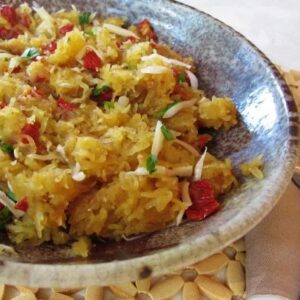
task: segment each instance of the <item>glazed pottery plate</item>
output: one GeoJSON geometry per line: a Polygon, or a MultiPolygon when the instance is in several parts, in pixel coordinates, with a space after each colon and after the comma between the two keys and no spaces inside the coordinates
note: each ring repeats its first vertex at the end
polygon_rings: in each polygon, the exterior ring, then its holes
{"type": "MultiPolygon", "coordinates": [[[[137,23],[147,17],[153,25],[161,40],[169,44],[185,56],[192,56],[197,64],[200,87],[210,96],[226,95],[232,98],[236,105],[240,115],[240,124],[228,132],[219,132],[210,151],[220,158],[229,157],[236,166],[259,155],[263,155],[265,177],[261,182],[251,179],[243,180],[241,185],[225,197],[221,211],[202,222],[187,222],[177,227],[170,227],[135,240],[118,242],[97,242],[88,259],[68,258],[66,248],[47,245],[33,248],[17,247],[20,256],[14,258],[2,256],[0,267],[0,282],[43,287],[77,287],[93,285],[106,285],[169,272],[200,260],[212,254],[245,234],[268,214],[286,188],[291,178],[298,151],[299,125],[296,107],[286,85],[275,68],[265,56],[242,36],[221,22],[204,13],[178,3],[165,0],[116,0],[106,1],[88,0],[58,1],[38,0],[37,3],[52,11],[64,8],[69,9],[72,4],[85,11],[93,11],[106,16],[111,15],[127,16],[130,23],[137,23]]],[[[23,1],[6,1],[10,3],[19,4],[23,1]]]]}

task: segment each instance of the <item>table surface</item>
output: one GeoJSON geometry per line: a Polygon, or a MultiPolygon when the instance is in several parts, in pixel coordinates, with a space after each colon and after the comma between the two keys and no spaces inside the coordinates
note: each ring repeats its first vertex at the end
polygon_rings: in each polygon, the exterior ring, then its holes
{"type": "Polygon", "coordinates": [[[300,0],[251,0],[253,1],[245,0],[234,1],[230,0],[176,0],[178,1],[193,6],[210,14],[231,26],[244,35],[266,54],[271,60],[287,69],[300,69],[300,34],[299,30],[300,26],[300,0]]]}

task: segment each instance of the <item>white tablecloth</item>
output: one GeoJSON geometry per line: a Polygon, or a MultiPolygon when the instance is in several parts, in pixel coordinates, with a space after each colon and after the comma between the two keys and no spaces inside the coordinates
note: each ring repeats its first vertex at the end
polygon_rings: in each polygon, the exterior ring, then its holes
{"type": "Polygon", "coordinates": [[[177,0],[180,2],[188,4],[206,12],[223,21],[243,34],[263,51],[270,59],[288,69],[300,69],[300,0],[240,0],[236,1],[230,0],[177,0]]]}

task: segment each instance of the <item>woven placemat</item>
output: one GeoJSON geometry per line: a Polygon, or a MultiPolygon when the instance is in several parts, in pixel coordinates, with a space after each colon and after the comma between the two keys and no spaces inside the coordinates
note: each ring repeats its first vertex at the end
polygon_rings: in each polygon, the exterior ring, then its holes
{"type": "MultiPolygon", "coordinates": [[[[41,289],[18,286],[0,285],[0,300],[35,300],[39,299],[46,300],[117,300],[121,299],[134,300],[169,300],[173,299],[194,300],[216,299],[223,300],[240,300],[245,299],[246,290],[245,277],[245,260],[246,256],[244,240],[242,239],[227,247],[220,253],[218,253],[192,266],[189,266],[182,270],[162,277],[129,282],[107,287],[101,287],[101,282],[98,287],[90,287],[83,289],[41,289]]],[[[286,73],[280,68],[278,68],[288,83],[298,105],[300,108],[300,71],[292,70],[286,73]]]]}

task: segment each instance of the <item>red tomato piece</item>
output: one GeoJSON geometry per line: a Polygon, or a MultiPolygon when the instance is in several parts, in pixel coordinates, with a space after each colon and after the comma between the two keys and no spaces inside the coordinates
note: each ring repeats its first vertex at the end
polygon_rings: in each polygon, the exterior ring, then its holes
{"type": "Polygon", "coordinates": [[[17,73],[18,73],[23,69],[19,66],[15,67],[12,71],[12,73],[16,74],[17,73]]]}
{"type": "Polygon", "coordinates": [[[22,198],[20,201],[19,201],[16,203],[15,208],[24,212],[26,212],[28,210],[29,206],[28,200],[27,197],[22,198]]]}
{"type": "Polygon", "coordinates": [[[198,144],[200,148],[204,148],[208,142],[212,140],[212,137],[208,134],[201,134],[203,135],[199,135],[199,137],[198,144]]]}
{"type": "Polygon", "coordinates": [[[140,35],[147,39],[156,41],[158,39],[156,34],[153,29],[151,24],[148,19],[144,19],[144,20],[140,22],[137,26],[138,31],[140,35]]]}
{"type": "Polygon", "coordinates": [[[83,65],[86,69],[91,71],[95,71],[100,67],[102,66],[102,61],[100,57],[93,51],[92,50],[88,50],[84,56],[83,59],[83,65]]]}
{"type": "Polygon", "coordinates": [[[10,39],[18,37],[19,33],[15,30],[9,29],[3,28],[5,27],[0,27],[0,39],[10,39]]]}
{"type": "Polygon", "coordinates": [[[101,93],[102,94],[98,97],[100,97],[100,101],[110,101],[113,97],[113,91],[111,90],[112,91],[108,91],[101,93]]]}
{"type": "Polygon", "coordinates": [[[124,42],[129,41],[131,41],[133,44],[138,42],[138,39],[133,36],[129,36],[125,38],[124,42]]]}
{"type": "Polygon", "coordinates": [[[7,103],[3,102],[0,102],[0,110],[7,106],[7,103]]]}
{"type": "Polygon", "coordinates": [[[22,15],[21,18],[20,23],[26,27],[27,28],[29,28],[31,23],[31,19],[30,19],[29,15],[22,15]]]}
{"type": "Polygon", "coordinates": [[[13,26],[14,26],[18,23],[18,19],[17,15],[16,10],[13,6],[9,5],[5,5],[0,8],[0,15],[4,18],[13,26]]]}
{"type": "Polygon", "coordinates": [[[42,48],[43,53],[49,52],[50,53],[54,53],[57,47],[57,42],[55,41],[51,41],[50,43],[43,47],[42,48]]]}
{"type": "MultiPolygon", "coordinates": [[[[36,122],[34,123],[27,123],[23,128],[21,132],[25,135],[31,136],[35,142],[36,143],[38,143],[39,139],[39,136],[40,124],[36,122]]],[[[25,138],[22,142],[27,144],[28,142],[25,138]]]]}
{"type": "Polygon", "coordinates": [[[59,33],[62,35],[64,35],[68,32],[72,31],[74,28],[74,24],[70,23],[69,23],[65,25],[60,28],[59,29],[59,33]]]}
{"type": "Polygon", "coordinates": [[[58,107],[59,107],[64,110],[68,111],[72,111],[76,109],[77,107],[78,106],[72,103],[68,102],[62,98],[59,98],[57,102],[58,107]]]}
{"type": "Polygon", "coordinates": [[[204,219],[218,210],[220,206],[219,202],[215,199],[215,195],[212,186],[208,180],[203,179],[198,181],[191,182],[189,188],[189,192],[192,202],[192,206],[187,209],[186,214],[188,220],[199,221],[204,219]]]}

